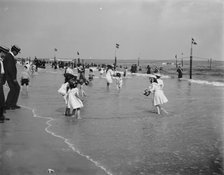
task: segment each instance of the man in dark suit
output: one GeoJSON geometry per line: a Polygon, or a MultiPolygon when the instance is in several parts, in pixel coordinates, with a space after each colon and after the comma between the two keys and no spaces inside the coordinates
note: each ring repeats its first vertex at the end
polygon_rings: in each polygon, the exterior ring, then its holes
{"type": "Polygon", "coordinates": [[[3,115],[4,111],[5,103],[5,98],[3,88],[4,83],[5,85],[5,73],[4,69],[3,60],[7,52],[8,54],[9,50],[9,49],[5,47],[1,46],[0,47],[0,123],[4,123],[5,120],[10,120],[3,115]]]}
{"type": "Polygon", "coordinates": [[[10,50],[9,53],[7,53],[3,62],[4,64],[5,74],[6,80],[10,90],[9,91],[5,104],[6,104],[6,109],[12,109],[12,110],[16,109],[21,108],[21,107],[17,105],[17,103],[20,91],[20,86],[17,80],[17,74],[16,61],[15,56],[19,53],[21,49],[17,46],[13,45],[11,48],[11,52],[10,50]]]}

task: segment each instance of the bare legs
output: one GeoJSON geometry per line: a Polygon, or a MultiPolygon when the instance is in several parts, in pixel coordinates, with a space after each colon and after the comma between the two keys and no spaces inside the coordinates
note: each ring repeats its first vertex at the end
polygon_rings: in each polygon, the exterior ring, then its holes
{"type": "Polygon", "coordinates": [[[162,111],[167,114],[169,113],[163,108],[159,105],[154,106],[156,107],[157,113],[157,114],[161,114],[161,110],[162,111]]]}
{"type": "Polygon", "coordinates": [[[77,119],[81,119],[80,114],[80,108],[76,108],[78,109],[73,109],[73,117],[76,117],[77,119]]]}
{"type": "Polygon", "coordinates": [[[157,110],[157,114],[161,114],[161,109],[160,105],[157,105],[155,106],[157,110]]]}

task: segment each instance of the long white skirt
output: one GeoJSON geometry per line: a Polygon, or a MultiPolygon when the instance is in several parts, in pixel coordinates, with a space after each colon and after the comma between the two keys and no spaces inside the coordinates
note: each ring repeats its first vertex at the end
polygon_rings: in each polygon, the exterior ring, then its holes
{"type": "Polygon", "coordinates": [[[106,76],[106,80],[108,84],[109,82],[111,84],[113,81],[111,76],[106,76]]]}

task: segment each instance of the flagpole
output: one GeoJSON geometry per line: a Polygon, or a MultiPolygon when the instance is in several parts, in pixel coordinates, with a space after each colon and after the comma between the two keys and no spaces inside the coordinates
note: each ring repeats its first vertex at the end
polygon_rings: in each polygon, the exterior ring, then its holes
{"type": "Polygon", "coordinates": [[[177,67],[177,55],[175,55],[176,63],[176,69],[177,67]]]}
{"type": "Polygon", "coordinates": [[[117,50],[115,46],[115,59],[114,66],[116,71],[117,59],[116,54],[116,50],[117,50]]]}
{"type": "Polygon", "coordinates": [[[182,57],[181,61],[182,67],[183,69],[183,54],[182,52],[182,57]]]}
{"type": "Polygon", "coordinates": [[[190,56],[190,79],[192,79],[192,58],[193,60],[192,51],[192,40],[191,38],[191,43],[190,56]]]}
{"type": "Polygon", "coordinates": [[[114,65],[116,71],[117,61],[116,52],[119,47],[119,44],[116,43],[115,48],[115,60],[114,65]]]}
{"type": "Polygon", "coordinates": [[[57,50],[58,49],[54,48],[54,60],[56,63],[56,54],[57,50]]]}

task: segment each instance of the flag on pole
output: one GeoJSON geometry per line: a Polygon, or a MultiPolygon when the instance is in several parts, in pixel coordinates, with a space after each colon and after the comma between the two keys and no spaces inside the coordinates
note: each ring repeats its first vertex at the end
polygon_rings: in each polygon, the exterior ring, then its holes
{"type": "Polygon", "coordinates": [[[119,44],[116,44],[116,48],[119,48],[119,44]]]}
{"type": "Polygon", "coordinates": [[[197,45],[197,44],[194,40],[194,38],[192,38],[192,44],[197,45]]]}
{"type": "Polygon", "coordinates": [[[57,49],[57,48],[55,48],[54,50],[56,53],[57,49]]]}

